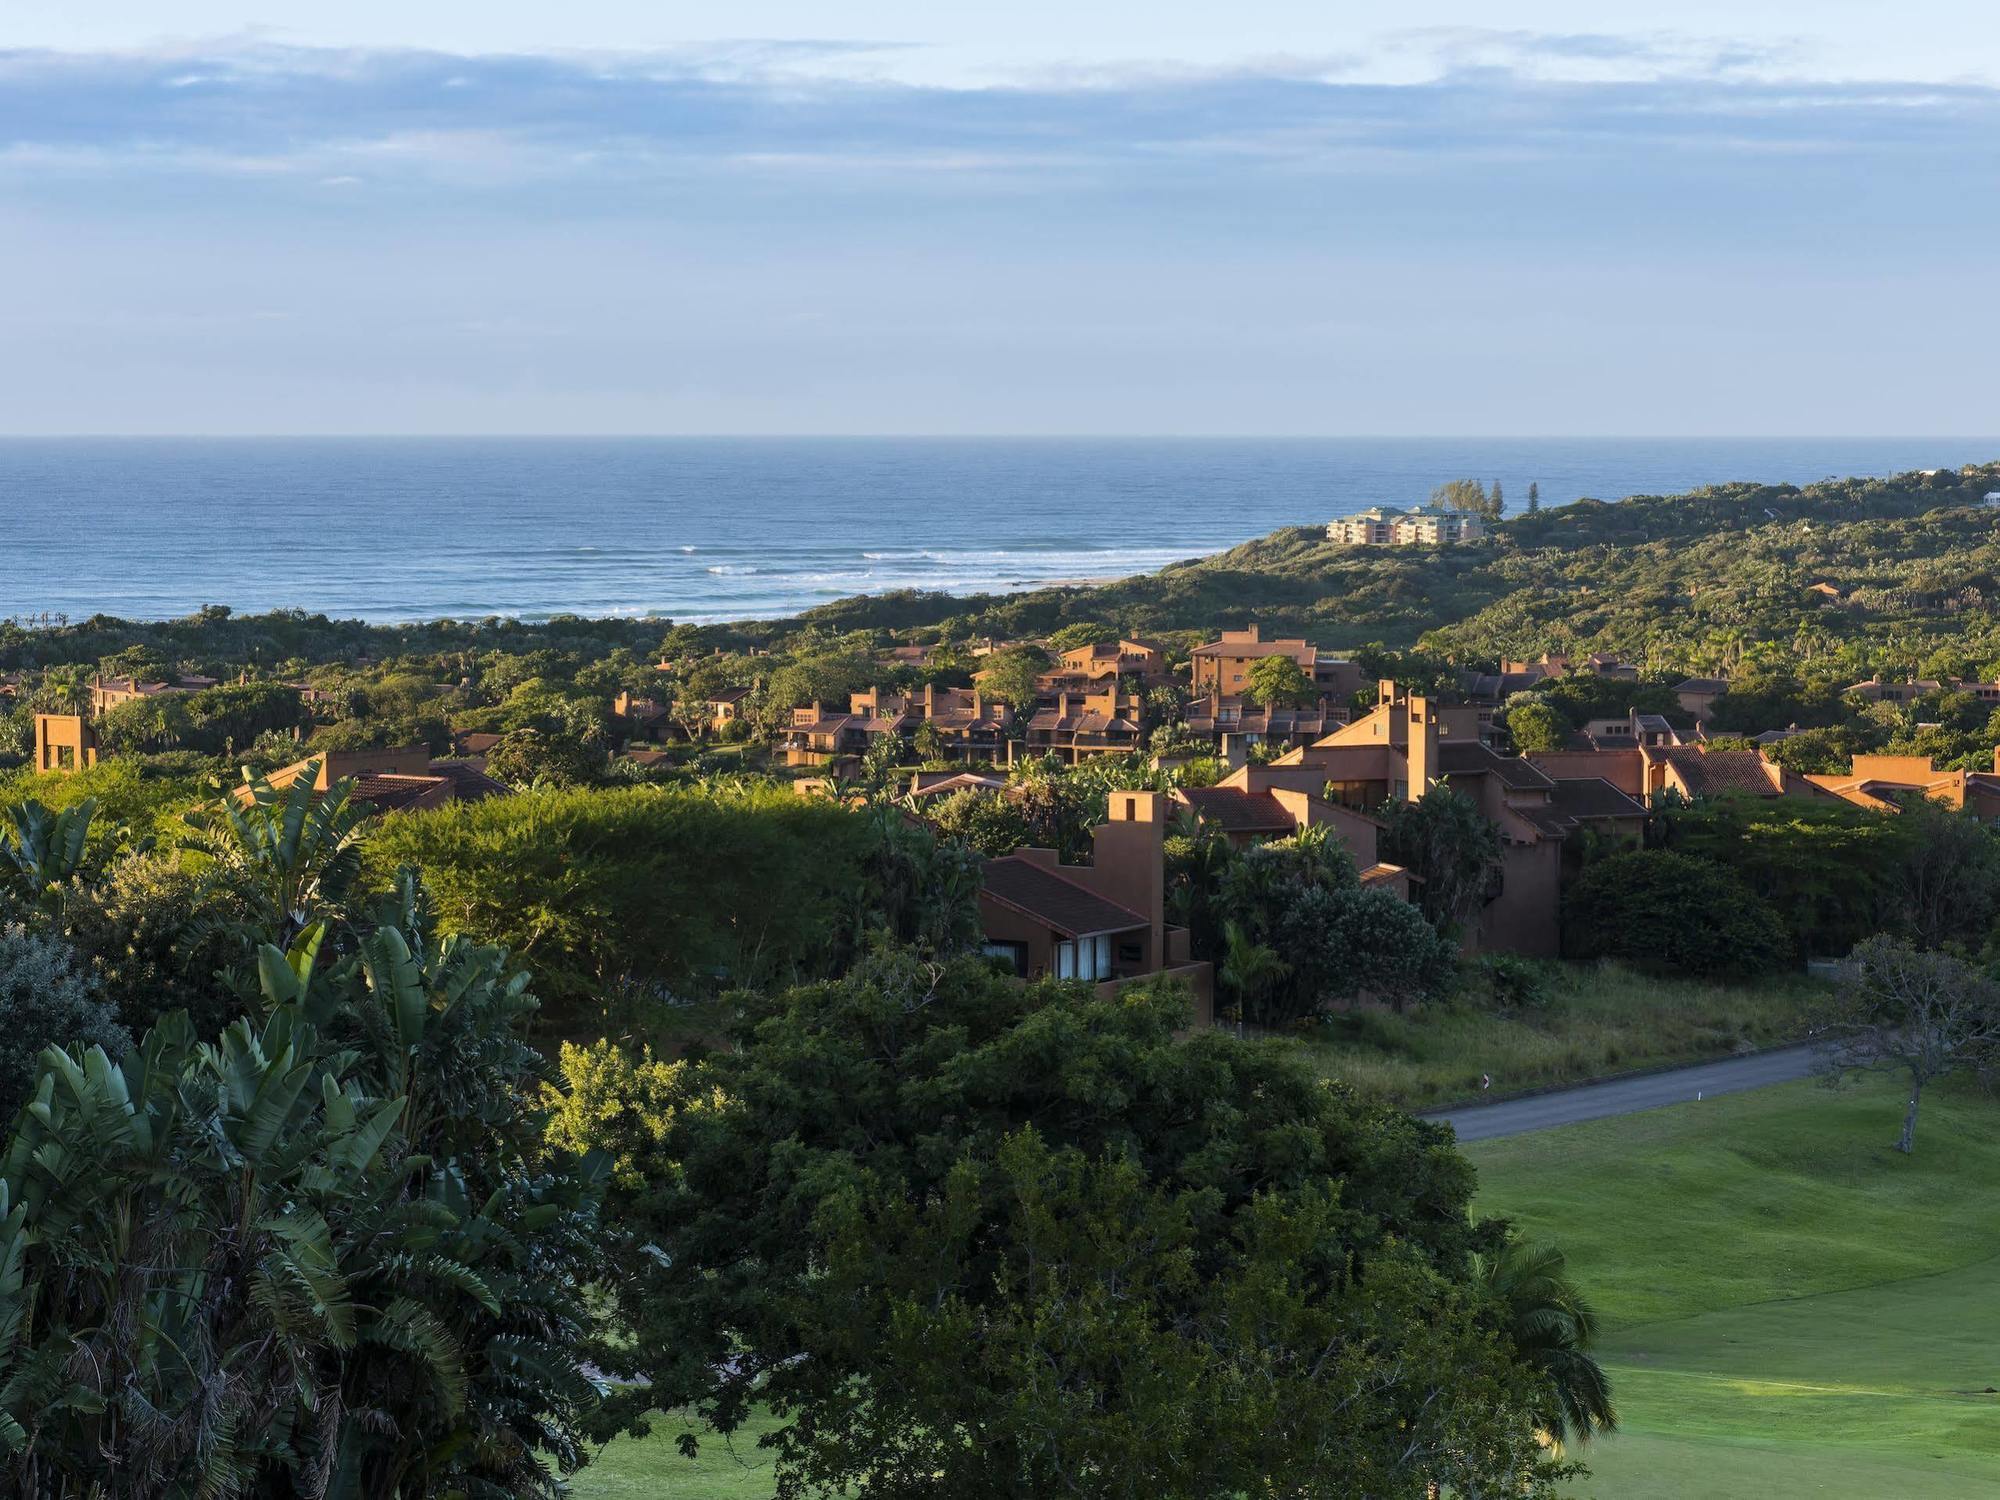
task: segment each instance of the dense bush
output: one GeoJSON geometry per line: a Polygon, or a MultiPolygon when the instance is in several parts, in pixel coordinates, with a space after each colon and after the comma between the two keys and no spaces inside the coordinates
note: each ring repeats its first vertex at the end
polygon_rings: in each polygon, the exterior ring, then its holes
{"type": "Polygon", "coordinates": [[[47,1047],[102,1048],[111,1058],[123,1057],[130,1041],[111,1007],[105,1003],[72,949],[56,938],[13,927],[0,927],[0,1119],[11,1120],[30,1096],[31,1085],[40,1068],[40,1054],[47,1047]]]}
{"type": "Polygon", "coordinates": [[[1751,978],[1784,965],[1793,945],[1777,913],[1732,872],[1710,861],[1661,850],[1632,850],[1601,860],[1582,873],[1572,885],[1564,903],[1563,936],[1568,955],[1582,959],[1615,958],[1649,970],[1719,978],[1751,978]]]}
{"type": "Polygon", "coordinates": [[[255,902],[235,883],[214,870],[197,874],[175,855],[154,853],[127,857],[72,899],[66,912],[66,930],[122,1024],[139,1034],[168,1012],[187,1011],[201,1036],[213,1035],[238,1013],[235,998],[217,977],[221,971],[246,967],[255,952],[247,936],[256,915],[255,902]]]}
{"type": "MultiPolygon", "coordinates": [[[[931,919],[906,908],[928,893],[925,880],[900,880],[904,904],[884,912],[886,869],[908,870],[894,858],[882,865],[882,824],[839,804],[764,785],[733,788],[627,787],[598,791],[543,789],[380,820],[370,827],[366,860],[377,881],[401,864],[421,870],[446,929],[498,939],[534,970],[545,997],[568,1012],[620,986],[654,986],[678,993],[737,985],[760,986],[833,973],[872,929],[891,924],[913,932],[931,919]]],[[[965,898],[963,871],[944,884],[960,907],[965,898]]]]}

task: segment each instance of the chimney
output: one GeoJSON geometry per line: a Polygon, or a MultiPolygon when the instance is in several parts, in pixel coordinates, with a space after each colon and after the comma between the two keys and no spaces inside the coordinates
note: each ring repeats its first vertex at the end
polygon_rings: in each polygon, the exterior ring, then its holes
{"type": "Polygon", "coordinates": [[[1399,710],[1407,719],[1407,756],[1410,801],[1421,798],[1438,777],[1439,752],[1437,718],[1429,699],[1412,694],[1399,710]]]}
{"type": "Polygon", "coordinates": [[[1166,798],[1158,792],[1118,791],[1109,794],[1108,821],[1094,829],[1090,886],[1103,896],[1144,916],[1149,924],[1148,968],[1155,971],[1164,965],[1164,842],[1166,826],[1166,798]]]}

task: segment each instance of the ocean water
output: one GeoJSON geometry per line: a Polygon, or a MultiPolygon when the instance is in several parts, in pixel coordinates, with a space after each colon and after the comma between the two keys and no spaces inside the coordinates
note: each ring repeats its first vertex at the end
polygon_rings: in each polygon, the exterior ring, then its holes
{"type": "Polygon", "coordinates": [[[379,622],[441,618],[649,615],[696,622],[781,616],[844,596],[913,587],[972,594],[1127,575],[1225,548],[1287,524],[1313,524],[1378,503],[1421,504],[1436,483],[1463,475],[1500,481],[1514,510],[1537,481],[1544,504],[1675,491],[1720,481],[1802,482],[2000,458],[2000,439],[430,439],[90,439],[0,439],[0,615],[175,617],[212,601],[246,612],[286,606],[379,622]]]}

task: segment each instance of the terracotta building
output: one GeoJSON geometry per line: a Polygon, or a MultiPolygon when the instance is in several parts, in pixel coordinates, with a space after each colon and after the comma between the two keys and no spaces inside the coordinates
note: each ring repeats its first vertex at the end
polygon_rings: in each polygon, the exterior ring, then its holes
{"type": "MultiPolygon", "coordinates": [[[[276,790],[287,790],[317,763],[313,789],[324,792],[341,780],[353,779],[353,797],[384,813],[428,808],[454,801],[473,801],[512,794],[509,788],[466,762],[433,760],[424,745],[393,748],[328,752],[299,761],[271,773],[267,779],[276,790]]],[[[247,801],[249,792],[240,786],[231,793],[240,801],[247,801]]]]}
{"type": "Polygon", "coordinates": [[[1052,754],[1071,767],[1096,757],[1129,754],[1143,747],[1145,727],[1144,699],[1140,694],[1125,691],[1114,677],[1095,689],[1084,692],[1059,692],[1053,705],[1037,709],[1027,722],[1023,741],[1009,746],[1014,757],[1035,759],[1052,754]]]}
{"type": "Polygon", "coordinates": [[[1985,821],[2000,818],[2000,749],[1996,749],[1993,772],[1936,771],[1929,756],[1854,755],[1847,773],[1808,775],[1803,779],[1821,791],[1862,806],[1892,811],[1919,795],[1955,809],[1969,809],[1985,821]]]}
{"type": "Polygon", "coordinates": [[[1063,866],[1054,850],[1030,848],[985,862],[980,902],[986,954],[1004,961],[1023,979],[1050,977],[1091,981],[1107,997],[1133,982],[1164,974],[1184,979],[1195,993],[1197,1026],[1212,1023],[1212,978],[1209,964],[1191,960],[1188,930],[1166,924],[1164,842],[1168,813],[1166,800],[1157,793],[1120,791],[1111,794],[1108,821],[1093,830],[1090,866],[1063,866]]]}
{"type": "Polygon", "coordinates": [[[81,715],[36,713],[34,718],[33,768],[41,773],[70,773],[96,765],[100,759],[95,733],[89,721],[81,715]]]}
{"type": "Polygon", "coordinates": [[[1319,648],[1302,639],[1263,640],[1258,625],[1252,624],[1241,630],[1224,630],[1218,640],[1198,646],[1190,653],[1191,686],[1195,696],[1241,697],[1245,691],[1252,664],[1267,657],[1284,656],[1294,660],[1322,695],[1344,701],[1366,684],[1359,668],[1350,661],[1321,653],[1319,648]]]}

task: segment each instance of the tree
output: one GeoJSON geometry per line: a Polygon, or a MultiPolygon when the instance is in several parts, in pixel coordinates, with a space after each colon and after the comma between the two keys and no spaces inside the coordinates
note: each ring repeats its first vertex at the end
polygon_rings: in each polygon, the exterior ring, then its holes
{"type": "Polygon", "coordinates": [[[1035,679],[1049,669],[1049,658],[1040,648],[1030,645],[1007,647],[986,657],[976,680],[985,697],[1008,703],[1015,711],[1026,711],[1036,702],[1035,679]]]}
{"type": "Polygon", "coordinates": [[[1922,795],[1910,796],[1893,824],[1894,843],[1900,855],[1892,869],[1907,932],[1920,948],[1938,948],[1955,941],[1977,944],[1987,936],[2000,909],[2000,840],[1972,810],[1953,809],[1922,795]]]}
{"type": "Polygon", "coordinates": [[[1443,1131],[1324,1083],[1296,1050],[1205,1031],[1177,1039],[1187,1001],[1174,985],[1098,999],[1086,986],[1008,982],[974,959],[940,967],[884,952],[841,981],[745,1001],[735,1044],[638,1099],[657,1131],[612,1109],[609,1136],[631,1152],[643,1187],[617,1192],[634,1247],[614,1280],[624,1337],[595,1352],[615,1373],[651,1382],[612,1401],[618,1417],[687,1404],[724,1434],[739,1429],[758,1403],[779,1414],[769,1438],[781,1497],[851,1490],[911,1497],[1414,1493],[1430,1478],[1460,1493],[1543,1494],[1552,1471],[1532,1436],[1546,1387],[1499,1335],[1471,1278],[1470,1172],[1443,1131]]]}
{"type": "Polygon", "coordinates": [[[1480,1254],[1475,1262],[1480,1282],[1502,1314],[1506,1335],[1520,1356],[1547,1379],[1550,1403],[1537,1415],[1542,1429],[1557,1446],[1586,1441],[1595,1433],[1614,1431],[1618,1421],[1609,1378],[1590,1351],[1599,1327],[1595,1311],[1568,1275],[1566,1256],[1554,1246],[1532,1246],[1510,1237],[1495,1251],[1480,1254]]]}
{"type": "Polygon", "coordinates": [[[1496,478],[1492,483],[1487,503],[1486,514],[1489,519],[1498,520],[1505,516],[1505,502],[1501,482],[1496,478]]]}
{"type": "Polygon", "coordinates": [[[1923,1089],[1930,1083],[1959,1072],[1988,1073],[2000,1057],[2000,986],[1975,967],[1944,953],[1925,951],[1883,935],[1861,944],[1850,957],[1850,976],[1815,1028],[1827,1043],[1822,1070],[1830,1083],[1863,1071],[1889,1071],[1906,1076],[1910,1092],[1897,1150],[1911,1154],[1923,1089]]]}
{"type": "Polygon", "coordinates": [[[361,827],[370,814],[367,805],[354,800],[352,778],[336,782],[323,793],[316,790],[318,762],[308,762],[286,788],[277,790],[265,777],[246,774],[242,796],[226,792],[219,801],[196,809],[185,816],[194,847],[230,877],[257,904],[256,927],[266,938],[283,944],[316,920],[339,912],[361,870],[361,827]]]}
{"type": "Polygon", "coordinates": [[[515,789],[539,785],[562,787],[587,785],[601,778],[607,763],[606,749],[531,727],[509,730],[485,755],[485,773],[515,789]]]}
{"type": "Polygon", "coordinates": [[[1009,855],[1030,841],[1028,820],[1012,799],[987,790],[971,787],[938,799],[926,799],[933,803],[925,812],[940,837],[962,843],[988,858],[1009,855]]]}
{"type": "Polygon", "coordinates": [[[1532,514],[1538,512],[1540,507],[1538,482],[1531,482],[1528,490],[1527,501],[1527,511],[1532,514]]]}
{"type": "Polygon", "coordinates": [[[1732,872],[1710,861],[1663,850],[1629,850],[1592,863],[1573,882],[1563,906],[1563,939],[1569,956],[1585,959],[1616,958],[1649,970],[1742,980],[1770,972],[1784,964],[1791,946],[1776,912],[1732,872]]]}
{"type": "Polygon", "coordinates": [[[1431,927],[1417,907],[1387,891],[1307,886],[1288,890],[1274,916],[1274,947],[1290,964],[1290,983],[1278,989],[1279,1004],[1260,1020],[1283,1021],[1321,1012],[1337,1002],[1367,995],[1400,1010],[1439,992],[1455,968],[1455,946],[1431,927]]]}
{"type": "Polygon", "coordinates": [[[57,915],[85,877],[88,862],[90,826],[98,804],[90,798],[55,813],[32,797],[8,809],[0,823],[0,897],[12,896],[16,900],[57,915]]]}
{"type": "Polygon", "coordinates": [[[1244,694],[1254,702],[1267,708],[1303,708],[1317,702],[1318,691],[1310,676],[1290,656],[1266,656],[1255,661],[1248,670],[1244,694]]]}
{"type": "Polygon", "coordinates": [[[1506,711],[1506,727],[1516,752],[1522,754],[1563,750],[1567,745],[1574,728],[1565,714],[1541,696],[1518,696],[1506,711]]]}
{"type": "Polygon", "coordinates": [[[1232,923],[1225,927],[1226,950],[1223,960],[1216,968],[1216,980],[1235,998],[1234,1010],[1239,1018],[1262,1018],[1264,1013],[1263,999],[1267,992],[1284,982],[1291,975],[1291,965],[1280,958],[1272,948],[1250,940],[1239,925],[1232,923]]]}
{"type": "Polygon", "coordinates": [[[1445,509],[1483,517],[1489,513],[1490,503],[1485,487],[1474,479],[1458,479],[1441,484],[1434,489],[1430,498],[1431,504],[1445,509]]]}
{"type": "Polygon", "coordinates": [[[1376,813],[1384,825],[1378,843],[1380,859],[1408,868],[1423,881],[1421,902],[1424,915],[1441,934],[1463,929],[1496,892],[1503,852],[1499,827],[1483,815],[1471,799],[1447,785],[1438,784],[1413,801],[1388,800],[1376,813]]]}

